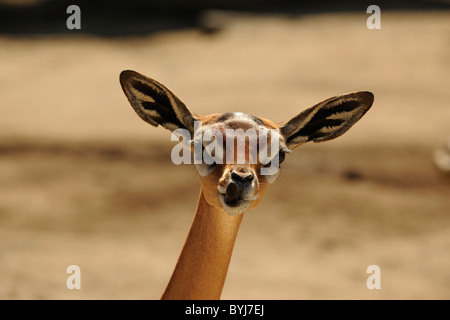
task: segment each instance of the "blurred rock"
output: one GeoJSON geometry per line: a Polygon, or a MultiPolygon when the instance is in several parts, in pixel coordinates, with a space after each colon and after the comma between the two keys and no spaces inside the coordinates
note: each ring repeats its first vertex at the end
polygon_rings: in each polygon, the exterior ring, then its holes
{"type": "Polygon", "coordinates": [[[447,174],[450,174],[450,138],[449,138],[445,147],[438,149],[434,152],[434,162],[437,168],[441,171],[447,174]]]}

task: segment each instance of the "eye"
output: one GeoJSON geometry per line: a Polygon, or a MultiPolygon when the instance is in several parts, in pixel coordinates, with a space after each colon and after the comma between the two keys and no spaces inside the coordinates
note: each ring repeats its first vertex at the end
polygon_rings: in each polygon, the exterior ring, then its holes
{"type": "Polygon", "coordinates": [[[278,156],[279,158],[279,163],[280,165],[283,161],[284,162],[286,154],[287,153],[282,150],[281,149],[278,156]]]}
{"type": "Polygon", "coordinates": [[[214,158],[214,154],[211,155],[207,152],[205,152],[205,148],[203,144],[202,147],[203,164],[207,166],[210,170],[217,166],[217,164],[214,158]]]}
{"type": "Polygon", "coordinates": [[[285,157],[287,152],[284,150],[280,150],[277,157],[274,157],[271,161],[264,165],[264,167],[268,167],[272,166],[272,162],[273,162],[278,158],[278,163],[275,163],[275,164],[278,168],[283,161],[284,163],[285,157]]]}
{"type": "Polygon", "coordinates": [[[218,165],[216,164],[218,163],[214,162],[211,164],[207,164],[210,169],[212,169],[216,167],[218,165]]]}

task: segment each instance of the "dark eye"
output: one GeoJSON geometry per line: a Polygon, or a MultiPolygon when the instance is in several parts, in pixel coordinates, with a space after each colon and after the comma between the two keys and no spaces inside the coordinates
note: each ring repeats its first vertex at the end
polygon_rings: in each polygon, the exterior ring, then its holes
{"type": "Polygon", "coordinates": [[[214,155],[211,155],[207,152],[205,152],[205,148],[202,144],[202,152],[203,160],[204,164],[205,164],[211,169],[212,169],[217,166],[217,164],[214,158],[214,155]]]}
{"type": "Polygon", "coordinates": [[[264,167],[268,167],[272,166],[272,162],[276,161],[278,157],[278,162],[279,163],[274,163],[276,166],[277,167],[285,160],[286,152],[284,150],[280,150],[277,157],[273,158],[270,162],[264,165],[264,167]]]}
{"type": "Polygon", "coordinates": [[[284,162],[286,154],[283,150],[280,150],[278,157],[279,155],[279,163],[280,165],[283,161],[284,162]]]}
{"type": "Polygon", "coordinates": [[[213,164],[208,164],[209,168],[213,169],[213,168],[217,166],[217,163],[215,162],[211,163],[213,164]]]}

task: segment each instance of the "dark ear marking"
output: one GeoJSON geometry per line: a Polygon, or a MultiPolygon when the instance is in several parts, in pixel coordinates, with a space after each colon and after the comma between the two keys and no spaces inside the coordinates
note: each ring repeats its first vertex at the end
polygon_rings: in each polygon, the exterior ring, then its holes
{"type": "Polygon", "coordinates": [[[305,110],[295,117],[281,125],[280,130],[285,139],[286,143],[290,149],[302,144],[310,141],[319,142],[327,141],[338,137],[343,134],[361,118],[370,108],[374,99],[373,93],[363,91],[335,97],[326,100],[312,107],[305,110]]]}
{"type": "Polygon", "coordinates": [[[171,131],[173,131],[179,128],[188,129],[192,134],[195,117],[183,103],[182,101],[163,85],[156,81],[146,77],[134,71],[127,70],[120,73],[120,82],[123,90],[135,112],[146,122],[154,126],[160,125],[171,131]]]}

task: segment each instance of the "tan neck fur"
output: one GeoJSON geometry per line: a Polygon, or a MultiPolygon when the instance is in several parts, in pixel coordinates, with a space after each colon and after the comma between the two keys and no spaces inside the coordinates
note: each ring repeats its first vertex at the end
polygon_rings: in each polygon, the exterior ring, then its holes
{"type": "Polygon", "coordinates": [[[206,201],[201,189],[198,205],[194,219],[186,241],[174,271],[167,287],[161,298],[162,299],[220,299],[232,253],[234,245],[243,215],[233,216],[227,215],[223,209],[219,209],[212,206],[206,201]]]}

